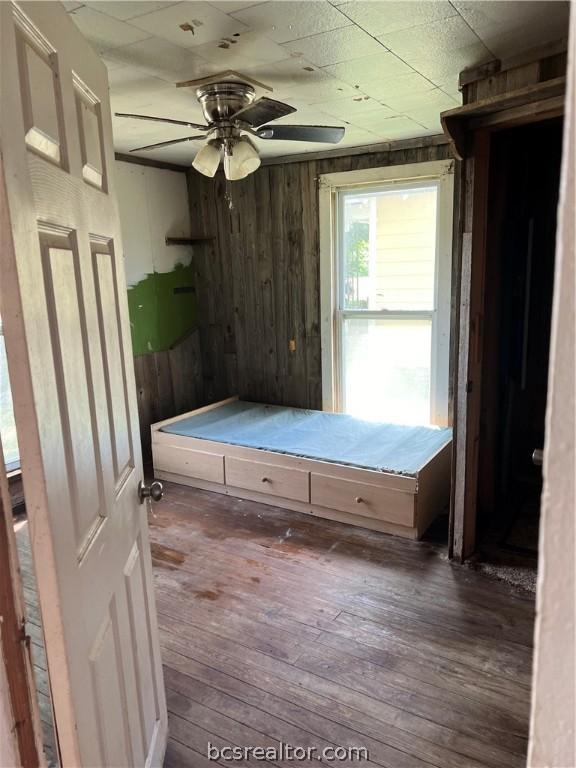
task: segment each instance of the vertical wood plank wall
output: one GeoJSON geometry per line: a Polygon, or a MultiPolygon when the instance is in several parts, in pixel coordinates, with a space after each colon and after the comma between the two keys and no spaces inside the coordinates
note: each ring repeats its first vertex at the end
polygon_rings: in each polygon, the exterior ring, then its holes
{"type": "Polygon", "coordinates": [[[202,392],[202,378],[200,368],[201,357],[199,343],[199,331],[194,331],[190,336],[173,349],[137,356],[134,361],[141,438],[144,461],[151,460],[151,447],[150,424],[196,408],[204,403],[202,392]]]}
{"type": "Polygon", "coordinates": [[[392,147],[387,151],[263,166],[247,179],[227,185],[234,205],[231,210],[225,197],[227,183],[220,172],[215,179],[207,179],[193,170],[187,172],[192,233],[215,238],[196,250],[193,261],[198,303],[201,367],[201,399],[209,403],[237,393],[247,399],[270,403],[311,408],[322,408],[321,381],[318,188],[320,174],[446,159],[451,156],[448,146],[435,138],[392,147]],[[296,342],[294,351],[290,350],[290,341],[296,342]]]}

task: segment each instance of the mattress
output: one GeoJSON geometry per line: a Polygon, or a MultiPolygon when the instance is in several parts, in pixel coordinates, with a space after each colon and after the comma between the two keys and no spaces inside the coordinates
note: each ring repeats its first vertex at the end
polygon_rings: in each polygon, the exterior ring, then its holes
{"type": "Polygon", "coordinates": [[[161,431],[173,434],[286,454],[293,456],[337,463],[362,468],[413,476],[442,448],[452,439],[452,430],[448,428],[400,425],[362,420],[349,415],[286,407],[266,405],[238,400],[204,412],[181,419],[163,427],[161,431]]]}

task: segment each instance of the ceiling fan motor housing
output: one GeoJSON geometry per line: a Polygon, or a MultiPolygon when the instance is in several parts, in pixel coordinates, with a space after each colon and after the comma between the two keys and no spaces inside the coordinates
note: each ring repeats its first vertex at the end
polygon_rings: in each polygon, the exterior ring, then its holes
{"type": "Polygon", "coordinates": [[[235,82],[223,82],[200,87],[196,91],[196,95],[201,105],[205,119],[209,124],[224,120],[230,120],[234,114],[251,104],[255,97],[255,89],[247,84],[235,82]]]}

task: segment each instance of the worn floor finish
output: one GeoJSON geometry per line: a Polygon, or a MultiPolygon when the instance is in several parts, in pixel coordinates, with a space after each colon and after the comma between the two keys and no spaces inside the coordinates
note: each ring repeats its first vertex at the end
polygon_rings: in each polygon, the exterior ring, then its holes
{"type": "Polygon", "coordinates": [[[525,765],[529,715],[533,598],[466,568],[453,567],[446,561],[444,550],[429,543],[414,543],[266,506],[165,483],[165,499],[155,506],[150,528],[170,723],[170,739],[165,766],[171,768],[208,765],[206,745],[273,746],[279,742],[320,749],[335,745],[367,747],[370,763],[388,768],[513,768],[525,765]]]}
{"type": "MultiPolygon", "coordinates": [[[[150,530],[171,733],[164,768],[208,767],[207,746],[277,746],[279,741],[298,747],[366,747],[370,764],[392,768],[508,768],[525,766],[529,711],[533,598],[482,574],[447,564],[443,549],[428,543],[414,543],[266,506],[165,483],[165,500],[155,505],[150,530]]],[[[50,762],[55,760],[48,681],[26,526],[17,533],[29,617],[28,630],[33,648],[42,717],[50,762]]]]}

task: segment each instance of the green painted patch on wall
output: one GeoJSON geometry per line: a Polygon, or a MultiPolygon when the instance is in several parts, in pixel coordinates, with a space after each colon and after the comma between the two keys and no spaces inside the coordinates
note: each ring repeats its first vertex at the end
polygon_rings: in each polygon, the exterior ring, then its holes
{"type": "Polygon", "coordinates": [[[154,272],[128,290],[128,298],[133,350],[135,356],[169,349],[196,328],[197,320],[196,302],[193,284],[192,266],[177,264],[172,272],[164,273],[154,272]]]}

